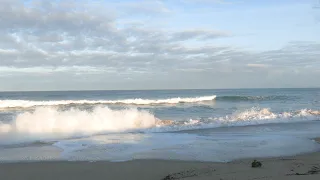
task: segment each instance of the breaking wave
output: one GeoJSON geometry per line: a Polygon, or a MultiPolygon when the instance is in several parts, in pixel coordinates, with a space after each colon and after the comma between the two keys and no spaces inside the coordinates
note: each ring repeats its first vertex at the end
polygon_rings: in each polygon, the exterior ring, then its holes
{"type": "Polygon", "coordinates": [[[134,129],[142,129],[154,127],[159,120],[153,115],[146,111],[134,109],[112,110],[107,107],[97,107],[90,111],[84,111],[77,109],[70,109],[66,111],[60,111],[55,108],[49,107],[39,107],[33,112],[25,112],[20,114],[12,121],[8,123],[0,123],[0,144],[4,141],[21,139],[28,140],[34,139],[38,140],[56,138],[63,138],[75,136],[83,136],[96,134],[106,132],[116,132],[134,129]]]}
{"type": "Polygon", "coordinates": [[[180,124],[176,124],[172,127],[167,126],[160,129],[152,129],[152,132],[156,131],[157,132],[163,132],[191,130],[203,129],[223,127],[243,126],[256,125],[276,123],[287,123],[300,122],[320,120],[320,111],[318,110],[303,109],[295,111],[289,112],[274,113],[270,109],[266,108],[261,109],[259,108],[252,108],[247,110],[233,113],[233,114],[221,117],[212,117],[205,119],[201,118],[197,119],[191,119],[180,124]]]}
{"type": "Polygon", "coordinates": [[[232,125],[233,125],[233,122],[240,123],[244,123],[244,125],[260,124],[271,123],[292,122],[292,121],[313,120],[318,120],[315,118],[320,117],[320,111],[314,110],[303,109],[295,111],[289,112],[274,113],[268,108],[262,108],[264,109],[256,108],[252,108],[250,109],[232,114],[225,117],[211,118],[213,120],[221,122],[226,122],[232,125]],[[245,122],[249,122],[250,123],[245,123],[245,122]]]}
{"type": "Polygon", "coordinates": [[[181,103],[198,103],[216,100],[217,101],[231,101],[235,102],[244,101],[254,101],[277,100],[293,100],[297,98],[292,96],[219,96],[213,95],[211,96],[189,97],[181,97],[162,99],[144,99],[140,98],[132,99],[107,100],[55,100],[57,101],[52,100],[46,101],[24,100],[0,100],[0,110],[4,111],[7,110],[15,110],[33,108],[41,106],[66,106],[71,105],[69,106],[86,105],[104,105],[102,104],[109,105],[115,104],[124,105],[173,105],[181,103]]]}
{"type": "Polygon", "coordinates": [[[52,107],[38,107],[32,112],[26,112],[18,114],[14,120],[6,123],[0,123],[0,144],[5,144],[18,142],[37,141],[49,139],[55,139],[77,137],[114,132],[125,132],[129,131],[148,132],[167,132],[208,128],[212,128],[230,126],[242,126],[272,123],[283,123],[319,120],[320,115],[320,111],[316,111],[304,109],[298,111],[277,113],[270,111],[270,109],[260,109],[254,108],[239,112],[223,117],[215,117],[204,119],[192,119],[188,121],[160,120],[152,114],[146,111],[135,109],[131,109],[113,110],[107,107],[95,107],[92,111],[76,109],[71,109],[62,111],[52,107]]]}
{"type": "Polygon", "coordinates": [[[180,97],[164,99],[143,99],[139,98],[135,99],[111,100],[69,100],[47,101],[40,101],[18,100],[0,100],[0,109],[17,108],[27,108],[39,106],[50,106],[69,105],[76,104],[74,105],[89,104],[93,105],[102,104],[125,104],[140,105],[161,104],[168,104],[189,103],[193,103],[207,101],[211,101],[215,99],[217,97],[214,95],[210,96],[192,97],[180,98],[180,97]]]}

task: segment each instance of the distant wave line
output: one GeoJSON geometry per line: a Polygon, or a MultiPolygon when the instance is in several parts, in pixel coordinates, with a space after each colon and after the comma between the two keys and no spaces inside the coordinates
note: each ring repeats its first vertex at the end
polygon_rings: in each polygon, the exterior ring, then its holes
{"type": "Polygon", "coordinates": [[[260,96],[244,96],[238,95],[240,96],[220,96],[216,97],[216,100],[219,101],[256,101],[273,100],[288,100],[297,99],[298,97],[291,96],[279,95],[260,96]]]}
{"type": "Polygon", "coordinates": [[[66,100],[48,101],[44,101],[22,100],[0,100],[0,109],[13,108],[28,108],[38,106],[52,106],[65,105],[80,104],[78,105],[85,104],[123,104],[142,105],[163,104],[168,104],[189,103],[193,103],[205,101],[211,101],[215,99],[217,95],[213,95],[211,96],[189,97],[179,97],[163,99],[145,99],[139,98],[133,99],[111,100],[66,100]]]}

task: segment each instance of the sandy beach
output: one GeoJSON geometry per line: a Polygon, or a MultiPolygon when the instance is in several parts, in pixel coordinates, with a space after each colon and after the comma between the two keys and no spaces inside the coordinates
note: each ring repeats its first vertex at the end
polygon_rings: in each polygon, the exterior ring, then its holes
{"type": "MultiPolygon", "coordinates": [[[[200,180],[210,180],[214,179],[223,180],[230,180],[277,179],[281,180],[288,179],[320,179],[320,152],[284,157],[256,159],[262,163],[262,167],[258,168],[252,168],[251,163],[253,159],[247,159],[239,160],[227,163],[199,162],[160,160],[136,160],[124,162],[107,162],[103,161],[97,162],[65,162],[67,161],[52,162],[10,163],[0,164],[0,180],[58,180],[88,180],[100,179],[125,180],[133,179],[146,180],[171,180],[182,179],[191,180],[195,179],[200,180]]],[[[320,139],[315,140],[319,142],[320,139]]]]}

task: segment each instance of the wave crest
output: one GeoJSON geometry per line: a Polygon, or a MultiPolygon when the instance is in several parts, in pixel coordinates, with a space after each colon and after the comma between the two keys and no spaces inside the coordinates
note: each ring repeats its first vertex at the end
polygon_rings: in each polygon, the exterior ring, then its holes
{"type": "Polygon", "coordinates": [[[168,104],[189,103],[193,103],[205,101],[210,101],[215,99],[217,97],[214,95],[210,96],[192,97],[180,98],[180,97],[164,99],[143,99],[139,98],[135,99],[110,100],[70,100],[48,101],[40,101],[18,100],[0,100],[0,109],[17,108],[27,108],[39,106],[49,106],[70,105],[75,104],[79,105],[84,104],[89,104],[93,105],[100,104],[125,104],[140,105],[161,104],[168,104]]]}

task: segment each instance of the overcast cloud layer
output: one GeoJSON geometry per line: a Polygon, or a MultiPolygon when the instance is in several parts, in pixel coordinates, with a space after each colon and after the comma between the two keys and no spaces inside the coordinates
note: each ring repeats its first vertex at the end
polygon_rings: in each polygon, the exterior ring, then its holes
{"type": "Polygon", "coordinates": [[[320,87],[320,65],[320,29],[318,18],[318,9],[314,1],[303,1],[287,0],[280,2],[263,2],[255,4],[251,1],[180,0],[174,1],[129,0],[119,1],[57,1],[35,0],[28,1],[10,0],[0,0],[0,90],[59,90],[82,89],[157,89],[180,88],[234,88],[267,87],[320,87]]]}

